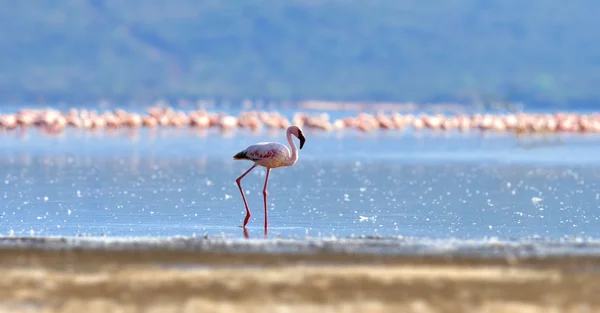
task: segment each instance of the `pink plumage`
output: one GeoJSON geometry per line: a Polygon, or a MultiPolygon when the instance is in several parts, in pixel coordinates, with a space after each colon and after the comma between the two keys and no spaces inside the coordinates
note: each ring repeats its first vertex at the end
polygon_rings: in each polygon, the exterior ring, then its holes
{"type": "Polygon", "coordinates": [[[305,142],[305,138],[301,129],[297,126],[289,126],[286,131],[286,137],[291,149],[291,153],[289,148],[281,143],[271,142],[263,142],[252,145],[233,156],[234,160],[249,160],[254,162],[254,165],[236,179],[246,210],[246,215],[243,226],[245,228],[251,215],[244,193],[241,186],[241,179],[245,176],[258,165],[266,168],[266,177],[263,191],[265,215],[265,234],[267,231],[268,220],[267,213],[267,188],[270,170],[275,168],[294,165],[298,159],[298,150],[292,138],[292,135],[298,138],[300,142],[299,149],[302,149],[305,142]]]}

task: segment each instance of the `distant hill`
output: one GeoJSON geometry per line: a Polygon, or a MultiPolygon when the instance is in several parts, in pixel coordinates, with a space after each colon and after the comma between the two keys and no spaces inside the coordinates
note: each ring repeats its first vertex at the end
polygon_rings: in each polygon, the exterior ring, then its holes
{"type": "Polygon", "coordinates": [[[559,106],[587,103],[594,106],[600,103],[600,49],[598,16],[600,1],[518,0],[442,0],[438,1],[390,0],[353,1],[349,0],[202,0],[91,0],[21,1],[3,0],[0,12],[0,101],[62,100],[74,102],[93,101],[104,98],[122,102],[133,100],[144,101],[161,97],[210,97],[237,100],[248,98],[283,100],[321,99],[328,100],[415,101],[468,100],[474,94],[535,103],[549,103],[559,106]]]}

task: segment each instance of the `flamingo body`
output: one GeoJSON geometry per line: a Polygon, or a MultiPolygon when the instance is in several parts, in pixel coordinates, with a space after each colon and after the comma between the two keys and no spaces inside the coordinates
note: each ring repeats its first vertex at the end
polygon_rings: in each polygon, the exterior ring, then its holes
{"type": "Polygon", "coordinates": [[[265,183],[263,191],[265,216],[265,234],[268,226],[267,209],[267,188],[270,171],[273,168],[295,165],[298,159],[298,150],[292,139],[292,135],[296,137],[300,140],[300,148],[301,150],[305,142],[305,138],[300,128],[294,125],[287,128],[286,133],[287,140],[291,147],[291,153],[289,148],[281,143],[273,142],[262,142],[249,146],[245,149],[239,152],[233,156],[234,160],[249,160],[254,162],[254,165],[236,179],[246,210],[246,217],[243,226],[245,228],[251,215],[244,193],[241,186],[241,180],[253,169],[258,165],[266,168],[266,174],[265,183]]]}
{"type": "Polygon", "coordinates": [[[272,142],[262,142],[250,146],[245,149],[234,156],[234,159],[239,160],[247,159],[255,162],[255,164],[268,168],[276,168],[288,165],[291,156],[290,151],[286,146],[280,143],[272,142]]]}

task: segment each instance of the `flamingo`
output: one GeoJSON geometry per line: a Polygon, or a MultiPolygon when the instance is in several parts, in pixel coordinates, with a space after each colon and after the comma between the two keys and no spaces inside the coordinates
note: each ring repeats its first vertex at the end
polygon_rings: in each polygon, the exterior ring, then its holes
{"type": "Polygon", "coordinates": [[[261,142],[250,146],[233,156],[234,160],[249,160],[255,162],[249,169],[236,179],[246,210],[246,216],[242,227],[245,229],[251,214],[241,184],[241,180],[252,170],[258,165],[266,168],[266,176],[263,190],[265,217],[264,227],[266,234],[268,224],[267,209],[267,189],[270,171],[271,169],[281,167],[292,166],[298,161],[298,151],[296,145],[292,139],[292,135],[298,138],[300,143],[299,148],[301,150],[305,142],[305,138],[300,127],[293,125],[287,128],[286,133],[286,137],[291,149],[291,154],[287,146],[283,144],[275,142],[261,142]]]}

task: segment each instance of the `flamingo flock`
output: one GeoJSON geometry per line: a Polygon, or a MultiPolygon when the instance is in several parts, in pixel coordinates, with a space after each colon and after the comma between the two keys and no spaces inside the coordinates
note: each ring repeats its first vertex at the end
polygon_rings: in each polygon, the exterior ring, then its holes
{"type": "Polygon", "coordinates": [[[311,114],[300,112],[295,113],[291,120],[277,112],[257,111],[245,111],[237,116],[216,112],[208,112],[202,109],[185,112],[171,108],[151,107],[144,113],[128,112],[122,109],[101,112],[83,109],[70,109],[66,113],[52,109],[23,109],[15,113],[0,114],[0,132],[33,127],[40,128],[49,133],[59,133],[68,128],[74,128],[91,130],[102,129],[171,127],[176,128],[186,127],[207,129],[216,128],[226,131],[237,129],[247,129],[253,131],[258,131],[264,128],[273,129],[285,129],[291,125],[295,125],[308,129],[327,131],[334,131],[354,129],[363,132],[370,132],[378,130],[393,130],[402,131],[408,129],[419,131],[425,130],[466,132],[470,131],[501,132],[520,134],[563,133],[600,133],[600,113],[591,113],[587,114],[567,112],[546,113],[464,114],[457,113],[452,115],[436,114],[402,114],[398,112],[386,113],[381,112],[373,114],[362,112],[355,115],[331,119],[328,113],[311,114]]]}

